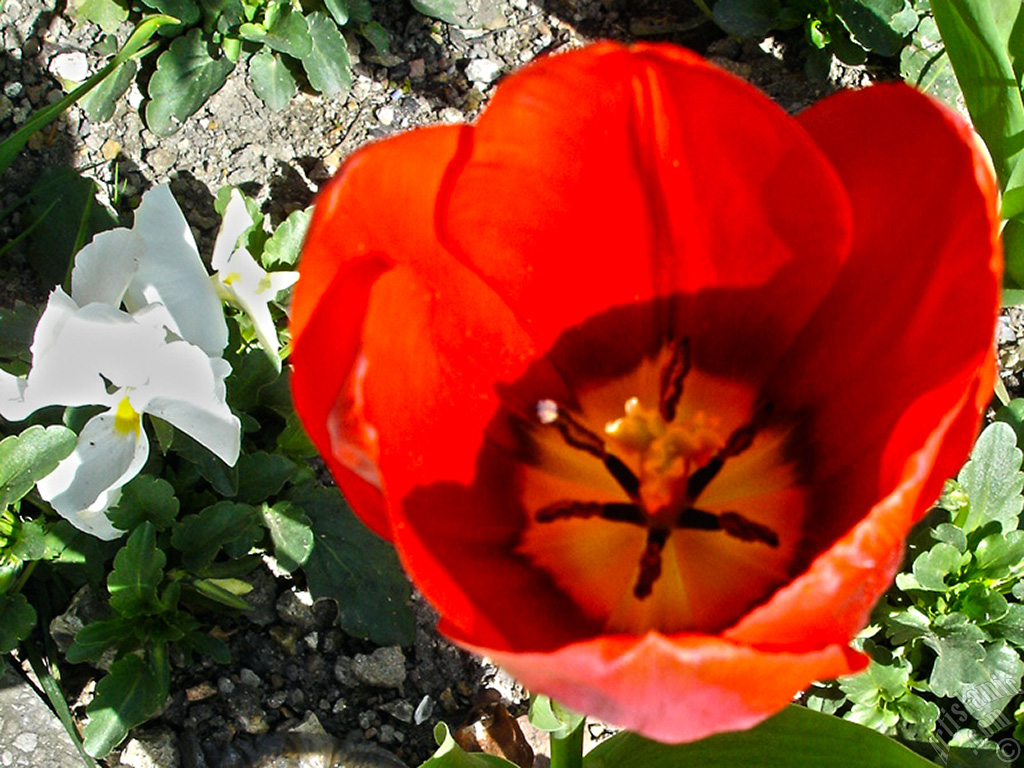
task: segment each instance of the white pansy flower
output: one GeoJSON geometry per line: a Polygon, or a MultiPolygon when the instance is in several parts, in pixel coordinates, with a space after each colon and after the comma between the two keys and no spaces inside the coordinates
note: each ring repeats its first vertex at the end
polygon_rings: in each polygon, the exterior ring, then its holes
{"type": "Polygon", "coordinates": [[[164,184],[153,188],[144,195],[135,213],[134,225],[130,230],[122,228],[99,234],[77,254],[72,275],[71,296],[80,307],[92,302],[101,302],[117,308],[123,302],[130,312],[158,303],[166,309],[164,322],[173,333],[203,349],[209,356],[220,356],[227,343],[228,334],[221,301],[211,284],[190,229],[168,186],[164,184]]]}
{"type": "Polygon", "coordinates": [[[149,442],[140,420],[144,412],[160,418],[186,433],[230,465],[237,461],[240,445],[240,423],[226,404],[225,380],[231,366],[187,341],[167,336],[165,307],[154,304],[131,315],[103,301],[80,306],[59,287],[53,291],[37,327],[32,347],[33,365],[27,377],[15,377],[0,370],[0,415],[9,420],[22,420],[37,409],[53,405],[73,406],[104,405],[106,410],[90,419],[82,429],[74,452],[37,484],[41,496],[76,527],[103,539],[113,539],[124,533],[112,526],[103,512],[117,500],[121,487],[140,471],[148,456],[149,442]]]}
{"type": "Polygon", "coordinates": [[[240,235],[253,224],[243,200],[237,190],[232,190],[213,252],[212,265],[217,292],[225,299],[246,313],[252,321],[259,342],[280,368],[279,343],[269,306],[279,292],[293,285],[298,280],[298,272],[286,271],[266,272],[243,246],[235,251],[234,247],[240,235]]]}

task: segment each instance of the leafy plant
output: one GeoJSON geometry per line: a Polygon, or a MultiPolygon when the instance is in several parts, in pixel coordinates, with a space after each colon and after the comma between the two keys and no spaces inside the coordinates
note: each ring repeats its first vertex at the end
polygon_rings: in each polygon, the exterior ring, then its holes
{"type": "Polygon", "coordinates": [[[833,56],[846,63],[854,65],[864,63],[868,52],[888,57],[898,55],[918,22],[917,14],[908,0],[716,0],[709,10],[715,22],[728,33],[745,38],[762,38],[774,31],[802,29],[809,49],[809,68],[814,72],[826,67],[833,56]]]}
{"type": "Polygon", "coordinates": [[[876,609],[872,625],[862,634],[863,649],[874,659],[865,673],[814,686],[808,697],[808,705],[905,740],[934,757],[948,757],[951,749],[968,765],[979,765],[996,756],[1004,739],[1024,737],[1024,709],[1019,708],[1024,665],[1024,534],[1020,527],[1024,482],[1022,459],[1013,427],[998,421],[985,429],[956,480],[948,481],[937,508],[912,536],[903,568],[892,589],[876,609]]]}
{"type": "MultiPolygon", "coordinates": [[[[282,110],[301,87],[307,87],[325,96],[343,98],[351,86],[351,60],[343,30],[361,34],[381,56],[388,53],[387,32],[373,18],[370,0],[217,0],[211,3],[194,0],[75,0],[69,9],[78,22],[90,21],[111,33],[126,19],[156,10],[177,21],[166,33],[155,68],[144,84],[148,98],[144,113],[148,127],[159,136],[170,136],[222,86],[236,66],[245,66],[251,88],[270,109],[282,110]]],[[[117,59],[106,66],[113,75],[86,105],[92,120],[109,120],[115,105],[138,74],[134,62],[117,59]]],[[[452,23],[473,24],[475,4],[467,0],[412,0],[415,9],[452,23]]]]}

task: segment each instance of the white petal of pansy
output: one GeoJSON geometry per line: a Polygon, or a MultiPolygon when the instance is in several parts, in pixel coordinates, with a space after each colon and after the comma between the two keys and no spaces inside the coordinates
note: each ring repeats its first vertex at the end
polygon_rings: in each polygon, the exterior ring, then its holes
{"type": "Polygon", "coordinates": [[[125,297],[125,304],[132,312],[157,301],[165,306],[174,322],[173,332],[203,349],[210,356],[219,356],[227,342],[227,328],[221,303],[200,258],[192,233],[167,185],[160,185],[147,192],[136,212],[133,231],[143,238],[146,247],[136,275],[129,285],[125,297]]]}
{"type": "Polygon", "coordinates": [[[209,358],[199,348],[182,341],[174,341],[167,344],[161,352],[146,361],[147,383],[131,391],[132,403],[138,410],[162,418],[206,447],[228,464],[234,465],[239,453],[241,428],[239,419],[232,414],[225,400],[226,389],[225,379],[230,372],[230,366],[220,358],[209,358]]]}
{"type": "Polygon", "coordinates": [[[259,342],[279,367],[280,366],[278,337],[269,306],[279,292],[293,285],[298,279],[298,272],[267,272],[260,267],[248,251],[243,248],[232,253],[216,275],[220,293],[249,316],[252,321],[259,342]]]}
{"type": "Polygon", "coordinates": [[[105,540],[115,539],[125,533],[113,527],[103,512],[116,500],[119,489],[141,471],[148,457],[149,444],[139,415],[124,397],[115,411],[102,413],[89,420],[81,432],[75,450],[52,472],[37,483],[40,494],[57,512],[77,528],[105,540]]]}
{"type": "Polygon", "coordinates": [[[222,224],[215,243],[211,264],[213,270],[218,271],[226,266],[239,238],[253,223],[241,194],[236,189],[232,189],[227,206],[224,213],[222,224]]]}
{"type": "Polygon", "coordinates": [[[145,241],[133,230],[122,228],[97,234],[76,256],[71,277],[71,297],[80,306],[95,302],[104,303],[114,307],[120,307],[128,286],[135,277],[146,248],[145,241]]]}

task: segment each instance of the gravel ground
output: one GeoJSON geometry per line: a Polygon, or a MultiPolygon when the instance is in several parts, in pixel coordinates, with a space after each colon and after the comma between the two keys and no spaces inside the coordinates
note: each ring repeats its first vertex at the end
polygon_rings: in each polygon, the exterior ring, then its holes
{"type": "MultiPolygon", "coordinates": [[[[85,169],[107,190],[116,180],[125,185],[120,205],[124,213],[153,185],[169,180],[205,254],[209,253],[219,224],[212,202],[219,187],[234,183],[256,198],[274,223],[311,202],[319,185],[360,145],[416,125],[473,120],[502,76],[541,54],[572,48],[599,37],[667,39],[691,46],[765,90],[787,110],[798,111],[838,86],[857,86],[885,73],[839,69],[830,82],[808,82],[797,65],[786,60],[782,43],[744,44],[722,37],[689,3],[550,0],[546,2],[481,0],[490,25],[482,30],[460,29],[420,16],[403,0],[376,2],[376,16],[389,32],[392,55],[384,61],[352,36],[348,40],[355,64],[352,92],[343,101],[302,94],[281,112],[270,111],[251,91],[238,67],[225,86],[176,135],[160,140],[144,127],[135,97],[121,102],[112,121],[93,125],[78,108],[34,139],[2,180],[0,210],[14,204],[44,170],[62,165],[85,169]]],[[[218,623],[218,632],[232,649],[231,665],[175,666],[170,699],[164,714],[138,731],[107,764],[152,768],[347,766],[419,765],[433,750],[432,727],[442,719],[455,727],[495,704],[480,690],[493,687],[514,714],[521,712],[525,693],[499,671],[474,660],[437,637],[430,608],[420,603],[414,646],[381,648],[346,636],[334,624],[335,606],[312,602],[300,579],[277,578],[264,569],[253,574],[252,614],[218,623]]],[[[98,36],[94,27],[73,28],[56,0],[8,0],[0,18],[0,138],[11,133],[36,109],[64,95],[55,75],[83,54],[93,70],[101,60],[91,52],[98,36]]],[[[51,286],[38,284],[15,249],[0,266],[0,307],[17,299],[41,302],[51,286]]],[[[73,710],[81,715],[94,687],[94,670],[81,666],[65,670],[64,681],[78,695],[73,710]]],[[[1021,316],[1007,317],[1003,351],[1020,359],[1021,316]]],[[[63,630],[70,639],[76,616],[88,618],[97,598],[83,594],[63,630]]],[[[0,243],[9,240],[22,224],[16,214],[0,222],[0,243]]]]}

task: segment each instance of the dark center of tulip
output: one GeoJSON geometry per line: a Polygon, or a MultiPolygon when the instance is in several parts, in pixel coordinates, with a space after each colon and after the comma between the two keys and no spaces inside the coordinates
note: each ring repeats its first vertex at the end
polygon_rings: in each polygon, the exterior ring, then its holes
{"type": "Polygon", "coordinates": [[[734,613],[765,597],[782,580],[795,545],[796,525],[803,517],[803,496],[784,452],[788,428],[773,419],[773,407],[735,385],[692,371],[687,338],[666,349],[655,364],[657,376],[645,371],[633,379],[645,391],[626,398],[617,417],[593,422],[608,412],[607,401],[623,391],[622,382],[598,388],[582,399],[579,414],[552,399],[541,400],[535,405],[539,429],[561,445],[560,460],[576,466],[560,470],[554,458],[546,460],[549,473],[567,480],[534,482],[526,502],[533,515],[519,548],[611,630],[639,632],[654,629],[662,631],[709,630],[727,624],[734,613]],[[701,572],[715,552],[722,555],[718,566],[732,571],[701,572]],[[593,480],[595,461],[603,470],[607,481],[593,480]],[[686,397],[691,377],[698,391],[686,397]],[[722,398],[717,409],[709,408],[718,393],[722,398]],[[572,471],[584,482],[566,482],[572,471]]]}

